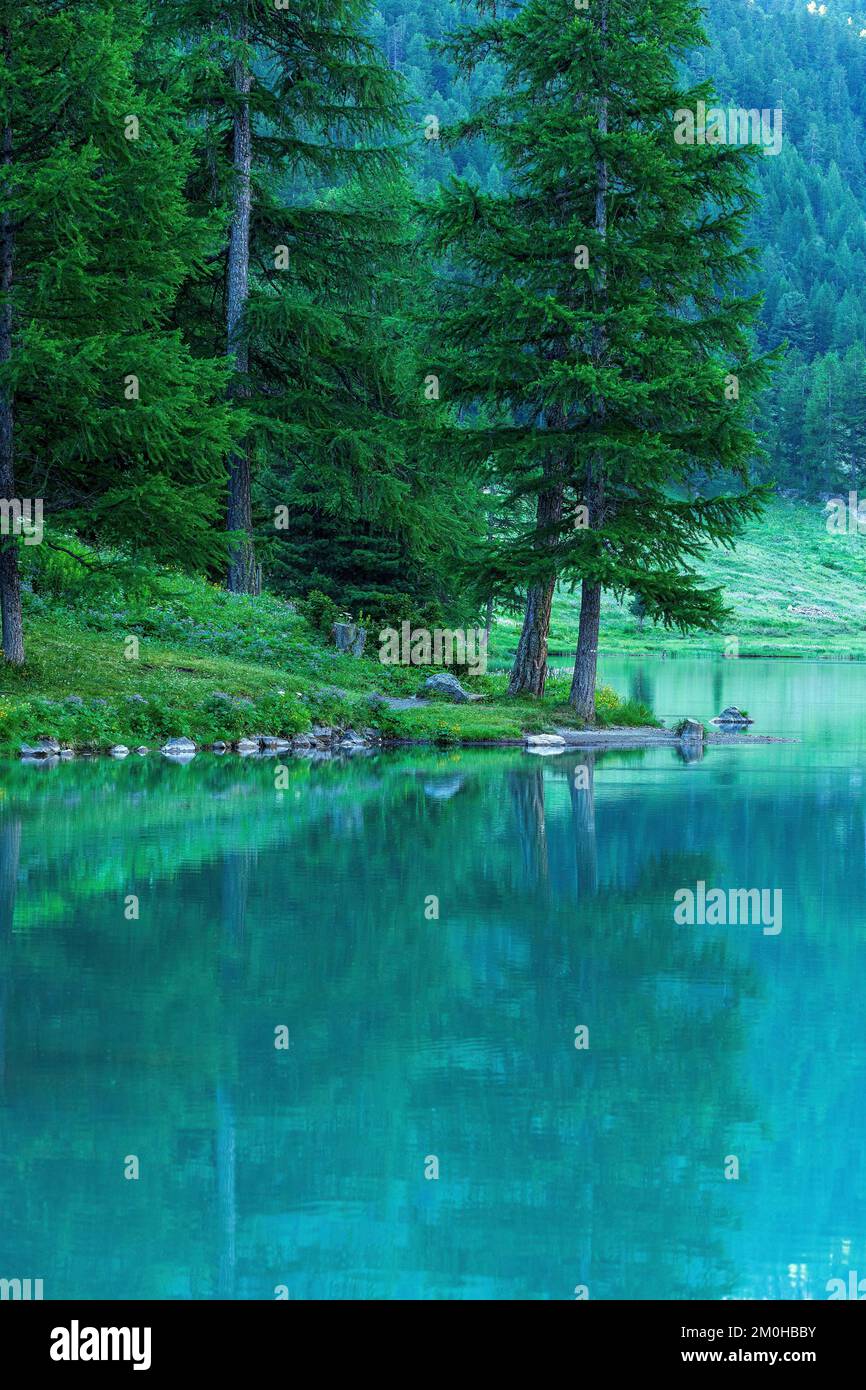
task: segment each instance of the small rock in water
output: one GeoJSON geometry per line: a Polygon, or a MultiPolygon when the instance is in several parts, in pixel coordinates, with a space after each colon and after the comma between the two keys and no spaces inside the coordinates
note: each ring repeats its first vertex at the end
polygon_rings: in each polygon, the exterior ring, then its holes
{"type": "Polygon", "coordinates": [[[226,753],[228,745],[223,740],[216,740],[211,746],[211,750],[216,753],[221,754],[226,753]]]}
{"type": "Polygon", "coordinates": [[[186,737],[172,737],[161,747],[161,752],[172,755],[193,754],[196,752],[196,745],[192,740],[186,737]]]}
{"type": "Polygon", "coordinates": [[[184,737],[170,738],[160,750],[163,756],[169,760],[178,763],[186,763],[192,760],[196,754],[196,745],[191,739],[184,737]]]}
{"type": "Polygon", "coordinates": [[[564,749],[566,745],[565,739],[562,735],[548,734],[527,734],[525,737],[525,743],[528,750],[547,748],[554,749],[564,749]]]}
{"type": "Polygon", "coordinates": [[[142,756],[148,754],[149,750],[147,746],[142,745],[137,747],[135,753],[142,756]]]}
{"type": "Polygon", "coordinates": [[[250,738],[240,738],[233,745],[236,752],[242,755],[247,755],[259,752],[259,745],[258,741],[250,738]]]}
{"type": "Polygon", "coordinates": [[[263,750],[271,752],[281,752],[288,751],[291,747],[291,743],[288,739],[277,736],[265,736],[261,739],[263,750]]]}
{"type": "Polygon", "coordinates": [[[20,751],[23,756],[34,758],[56,756],[61,752],[60,743],[54,738],[40,738],[35,746],[24,744],[20,745],[20,751]]]}
{"type": "Polygon", "coordinates": [[[729,706],[721,712],[722,713],[710,722],[717,724],[746,725],[755,722],[737,707],[733,706],[729,706]]]}
{"type": "Polygon", "coordinates": [[[109,750],[109,754],[114,758],[121,759],[127,757],[130,751],[128,747],[122,744],[118,744],[112,746],[109,750]]]}
{"type": "Polygon", "coordinates": [[[690,718],[685,718],[680,727],[680,735],[683,740],[692,741],[703,741],[704,733],[703,727],[700,722],[690,718]]]}

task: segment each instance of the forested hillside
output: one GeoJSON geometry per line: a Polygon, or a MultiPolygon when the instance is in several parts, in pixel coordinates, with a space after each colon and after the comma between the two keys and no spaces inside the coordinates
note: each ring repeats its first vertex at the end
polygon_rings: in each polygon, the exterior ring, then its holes
{"type": "MultiPolygon", "coordinates": [[[[866,11],[831,4],[823,16],[803,0],[709,0],[705,7],[710,49],[693,58],[692,77],[712,79],[722,104],[783,110],[783,142],[780,156],[763,158],[756,169],[761,197],[747,237],[763,254],[752,286],[765,296],[758,329],[761,348],[787,342],[790,350],[764,401],[761,432],[769,458],[761,473],[782,488],[810,498],[858,486],[866,450],[866,11]]],[[[498,75],[491,64],[483,65],[468,79],[456,77],[454,67],[428,44],[468,17],[473,7],[446,0],[377,0],[371,27],[388,60],[408,80],[415,122],[435,114],[443,125],[462,118],[497,85],[498,75]]],[[[455,173],[494,193],[502,187],[503,173],[492,150],[479,139],[449,150],[429,139],[414,163],[416,185],[423,190],[455,173]]]]}

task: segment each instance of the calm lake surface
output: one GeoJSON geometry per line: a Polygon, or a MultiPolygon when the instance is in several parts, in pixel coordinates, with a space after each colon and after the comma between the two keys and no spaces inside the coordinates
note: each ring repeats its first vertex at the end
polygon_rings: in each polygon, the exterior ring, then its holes
{"type": "Polygon", "coordinates": [[[826,1280],[866,1269],[866,1024],[861,996],[866,972],[866,665],[607,658],[602,677],[668,716],[709,717],[731,701],[751,711],[757,732],[790,735],[798,744],[718,749],[691,763],[670,749],[535,758],[518,750],[397,753],[343,763],[291,761],[287,790],[275,791],[274,762],[203,756],[184,768],[151,757],[0,770],[0,1277],[43,1278],[45,1298],[270,1298],[284,1285],[292,1298],[568,1299],[584,1284],[591,1298],[826,1298],[826,1280]],[[676,925],[673,893],[702,880],[712,887],[781,889],[784,929],[771,937],[758,925],[676,925]],[[578,1026],[589,1028],[589,1049],[574,1047],[578,1026]],[[730,1155],[739,1159],[739,1181],[724,1177],[730,1155]],[[130,1155],[139,1160],[138,1180],[124,1177],[130,1155]],[[274,1047],[279,1027],[288,1028],[289,1048],[274,1047]],[[439,920],[424,914],[435,894],[439,920]]]}

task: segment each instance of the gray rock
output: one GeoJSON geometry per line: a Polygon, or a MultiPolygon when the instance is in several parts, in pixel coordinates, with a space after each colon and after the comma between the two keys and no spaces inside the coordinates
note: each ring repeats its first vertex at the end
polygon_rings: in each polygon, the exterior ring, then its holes
{"type": "Polygon", "coordinates": [[[136,754],[143,756],[148,754],[149,750],[147,746],[141,745],[135,749],[136,754]]]}
{"type": "Polygon", "coordinates": [[[259,745],[258,741],[250,738],[240,738],[234,742],[233,746],[236,752],[245,756],[259,752],[259,745]]]}
{"type": "Polygon", "coordinates": [[[36,758],[60,755],[61,749],[59,742],[55,739],[47,737],[38,739],[36,745],[22,744],[20,750],[22,756],[36,758]]]}
{"type": "Polygon", "coordinates": [[[567,743],[563,736],[555,734],[526,734],[525,739],[525,744],[528,751],[554,750],[559,751],[563,750],[567,743]]]}
{"type": "Polygon", "coordinates": [[[470,702],[473,696],[465,690],[453,674],[446,672],[440,672],[428,677],[424,682],[421,693],[444,695],[456,703],[470,702]]]}
{"type": "Polygon", "coordinates": [[[356,731],[351,729],[346,731],[344,735],[339,742],[339,747],[342,751],[349,752],[356,752],[361,751],[367,748],[367,740],[360,734],[356,731]]]}
{"type": "Polygon", "coordinates": [[[118,744],[112,746],[109,750],[109,754],[114,758],[121,759],[127,757],[130,751],[128,747],[122,744],[118,744]]]}
{"type": "Polygon", "coordinates": [[[277,736],[264,736],[261,741],[261,745],[264,751],[269,752],[284,752],[290,750],[291,746],[291,741],[283,737],[277,736]]]}
{"type": "Polygon", "coordinates": [[[748,725],[755,722],[735,706],[729,706],[721,712],[722,713],[710,722],[715,724],[738,725],[748,725]]]}
{"type": "Polygon", "coordinates": [[[292,748],[307,749],[313,746],[313,739],[307,734],[301,733],[294,736],[292,740],[292,748]]]}
{"type": "Polygon", "coordinates": [[[70,760],[74,758],[74,751],[70,748],[61,748],[59,756],[61,760],[70,760]]]}
{"type": "Polygon", "coordinates": [[[684,741],[695,742],[703,742],[704,734],[704,729],[700,722],[690,718],[683,720],[680,726],[680,736],[684,741]]]}
{"type": "Polygon", "coordinates": [[[349,653],[357,657],[363,655],[367,634],[366,629],[350,622],[339,622],[334,624],[332,629],[335,643],[338,651],[349,653]]]}
{"type": "Polygon", "coordinates": [[[211,751],[219,754],[226,753],[228,746],[223,740],[216,740],[211,746],[211,751]]]}
{"type": "Polygon", "coordinates": [[[193,756],[196,752],[196,745],[192,740],[184,736],[185,737],[169,738],[166,743],[161,749],[161,753],[171,756],[193,756]]]}

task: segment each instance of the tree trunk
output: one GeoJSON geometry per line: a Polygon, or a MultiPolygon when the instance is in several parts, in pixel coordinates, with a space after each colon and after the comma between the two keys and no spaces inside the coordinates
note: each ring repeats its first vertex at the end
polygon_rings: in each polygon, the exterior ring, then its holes
{"type": "MultiPolygon", "coordinates": [[[[542,584],[531,585],[528,590],[523,628],[511,673],[508,690],[509,695],[527,694],[540,698],[544,693],[547,671],[548,641],[556,574],[542,584]]],[[[537,528],[542,534],[547,528],[555,526],[561,521],[564,495],[562,484],[557,484],[539,493],[537,508],[537,528]]]]}
{"type": "MultiPolygon", "coordinates": [[[[249,348],[239,335],[248,296],[251,201],[252,136],[249,97],[253,77],[246,61],[238,59],[233,68],[234,91],[240,102],[233,124],[233,162],[235,179],[227,274],[226,317],[228,354],[234,358],[235,379],[230,389],[234,397],[245,397],[248,393],[249,348]]],[[[227,530],[239,533],[229,550],[227,585],[229,591],[252,594],[260,591],[259,573],[256,566],[252,534],[251,471],[248,448],[243,448],[241,452],[230,456],[228,462],[227,530]]],[[[244,24],[238,34],[242,42],[247,38],[247,30],[244,24]]]]}
{"type": "MultiPolygon", "coordinates": [[[[0,537],[0,608],[2,612],[2,640],[4,657],[11,665],[22,665],[24,661],[24,644],[18,560],[17,537],[0,537]]],[[[12,307],[10,298],[12,289],[15,235],[11,215],[4,211],[0,223],[0,366],[9,363],[12,353],[12,307]]],[[[9,392],[0,390],[0,497],[10,502],[16,497],[14,469],[14,429],[13,400],[9,392]]],[[[13,153],[12,127],[5,126],[0,137],[0,163],[6,170],[12,165],[13,153]]],[[[7,31],[3,36],[3,53],[9,58],[9,36],[7,31]]]]}
{"type": "MultiPolygon", "coordinates": [[[[485,629],[488,641],[492,630],[494,612],[494,599],[491,595],[487,600],[486,605],[485,629]]],[[[487,513],[487,541],[492,544],[494,537],[493,514],[490,512],[487,513]]]]}
{"type": "MultiPolygon", "coordinates": [[[[595,694],[600,616],[601,585],[585,578],[582,583],[581,612],[573,678],[569,700],[582,720],[589,724],[595,722],[595,694]]],[[[587,471],[587,504],[589,526],[600,526],[603,520],[603,476],[599,459],[593,459],[587,471]]],[[[596,162],[595,230],[602,243],[607,239],[608,166],[606,159],[600,156],[596,162]]],[[[601,364],[606,348],[606,331],[603,325],[598,325],[593,333],[592,356],[594,364],[601,364]]],[[[606,263],[602,262],[597,278],[599,309],[603,311],[607,304],[607,284],[606,263]]],[[[600,138],[608,134],[608,103],[606,97],[601,97],[598,106],[597,130],[600,138]]],[[[607,0],[602,0],[598,23],[603,37],[607,32],[607,0]]],[[[600,424],[605,419],[605,401],[598,398],[594,404],[595,420],[600,424]]]]}
{"type": "Polygon", "coordinates": [[[569,699],[579,718],[589,725],[595,722],[595,696],[600,618],[601,585],[586,580],[582,582],[580,618],[578,640],[573,677],[569,699]]]}
{"type": "Polygon", "coordinates": [[[547,671],[548,637],[555,581],[551,579],[544,585],[532,585],[528,591],[523,627],[511,674],[508,689],[508,695],[529,694],[540,698],[544,693],[547,671]]]}

